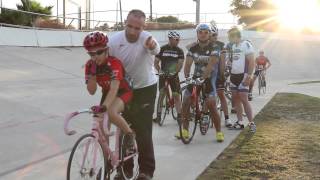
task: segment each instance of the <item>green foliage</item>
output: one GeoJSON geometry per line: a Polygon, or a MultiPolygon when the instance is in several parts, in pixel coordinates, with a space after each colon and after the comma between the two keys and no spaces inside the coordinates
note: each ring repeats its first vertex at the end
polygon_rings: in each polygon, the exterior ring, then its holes
{"type": "MultiPolygon", "coordinates": [[[[48,19],[48,17],[44,16],[36,15],[32,15],[21,12],[9,10],[10,9],[2,9],[2,12],[0,16],[0,22],[10,24],[32,26],[35,20],[40,17],[44,19],[48,19]]],[[[49,15],[53,14],[51,12],[53,6],[49,6],[43,7],[40,3],[35,0],[21,0],[22,4],[18,4],[16,5],[18,10],[26,11],[43,14],[49,15]]]]}
{"type": "Polygon", "coordinates": [[[277,28],[278,27],[278,23],[274,17],[276,14],[277,8],[272,4],[271,0],[233,0],[231,4],[231,13],[236,16],[239,17],[238,23],[246,25],[247,29],[257,30],[262,31],[271,31],[277,28]]]}
{"type": "Polygon", "coordinates": [[[164,23],[175,23],[179,22],[179,19],[177,17],[171,16],[164,16],[157,18],[154,20],[155,22],[164,23]]]}

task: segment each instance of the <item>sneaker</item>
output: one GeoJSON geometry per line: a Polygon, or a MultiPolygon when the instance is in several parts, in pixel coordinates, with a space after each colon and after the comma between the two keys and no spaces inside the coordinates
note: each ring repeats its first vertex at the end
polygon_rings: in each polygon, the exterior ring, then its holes
{"type": "Polygon", "coordinates": [[[151,180],[152,178],[152,177],[144,173],[139,173],[139,174],[136,180],[151,180]]]}
{"type": "Polygon", "coordinates": [[[226,119],[225,122],[225,126],[227,127],[231,127],[232,125],[232,123],[230,119],[226,119]]]}
{"type": "MultiPolygon", "coordinates": [[[[185,129],[182,130],[182,135],[184,139],[188,139],[189,137],[189,131],[185,129]]],[[[180,131],[176,133],[175,136],[177,139],[181,139],[180,135],[180,131]]]]}
{"type": "Polygon", "coordinates": [[[233,108],[232,107],[231,112],[232,114],[236,114],[236,110],[233,108]]]}
{"type": "Polygon", "coordinates": [[[234,123],[231,127],[233,129],[243,129],[244,127],[243,121],[239,121],[238,119],[238,121],[234,123]]]}
{"type": "Polygon", "coordinates": [[[248,101],[252,101],[252,97],[253,99],[252,94],[252,93],[248,93],[248,101]]]}
{"type": "Polygon", "coordinates": [[[250,132],[255,133],[256,131],[256,126],[254,122],[250,122],[249,125],[250,132]]]}
{"type": "Polygon", "coordinates": [[[128,154],[126,155],[135,153],[135,134],[133,133],[129,133],[124,135],[125,136],[124,139],[124,146],[127,153],[128,154]]]}
{"type": "Polygon", "coordinates": [[[217,132],[216,135],[216,140],[219,142],[223,142],[224,140],[224,136],[223,132],[217,132]]]}

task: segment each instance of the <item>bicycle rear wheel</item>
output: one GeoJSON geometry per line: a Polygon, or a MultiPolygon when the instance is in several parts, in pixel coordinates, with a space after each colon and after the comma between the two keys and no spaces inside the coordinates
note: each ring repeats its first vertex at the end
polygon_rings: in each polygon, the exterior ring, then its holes
{"type": "Polygon", "coordinates": [[[262,87],[262,78],[260,74],[259,73],[258,85],[259,95],[261,95],[262,87]]]}
{"type": "Polygon", "coordinates": [[[135,148],[135,152],[133,153],[129,151],[126,147],[124,143],[125,135],[121,135],[120,140],[120,152],[119,150],[120,156],[120,160],[121,162],[119,168],[120,168],[120,172],[122,176],[125,180],[131,180],[136,179],[139,173],[138,154],[137,144],[136,140],[134,140],[135,148]]]}
{"type": "Polygon", "coordinates": [[[98,180],[104,180],[107,175],[106,159],[104,153],[102,144],[96,140],[92,134],[85,134],[78,139],[72,149],[69,159],[67,169],[67,180],[93,179],[98,180]]]}

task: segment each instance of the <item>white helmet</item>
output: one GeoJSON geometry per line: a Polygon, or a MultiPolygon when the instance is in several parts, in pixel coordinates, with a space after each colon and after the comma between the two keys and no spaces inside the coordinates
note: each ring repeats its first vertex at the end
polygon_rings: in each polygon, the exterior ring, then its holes
{"type": "Polygon", "coordinates": [[[218,34],[218,29],[216,24],[214,20],[213,19],[210,23],[211,26],[210,26],[212,33],[217,34],[218,34]]]}
{"type": "Polygon", "coordinates": [[[180,39],[178,38],[180,38],[180,34],[176,31],[174,30],[172,30],[168,32],[168,38],[180,39]]]}

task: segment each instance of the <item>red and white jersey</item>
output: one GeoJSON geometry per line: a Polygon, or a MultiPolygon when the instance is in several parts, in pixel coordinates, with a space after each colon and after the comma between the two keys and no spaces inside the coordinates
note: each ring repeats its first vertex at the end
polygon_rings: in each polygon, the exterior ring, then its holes
{"type": "MultiPolygon", "coordinates": [[[[114,57],[110,56],[108,58],[107,56],[105,63],[101,65],[97,66],[96,73],[96,78],[97,84],[101,87],[104,92],[108,92],[110,88],[110,84],[112,80],[118,80],[120,81],[119,90],[117,91],[131,91],[129,84],[125,78],[125,71],[121,62],[121,61],[114,57]]],[[[90,59],[86,64],[85,70],[85,74],[86,76],[90,75],[90,59]]]]}

